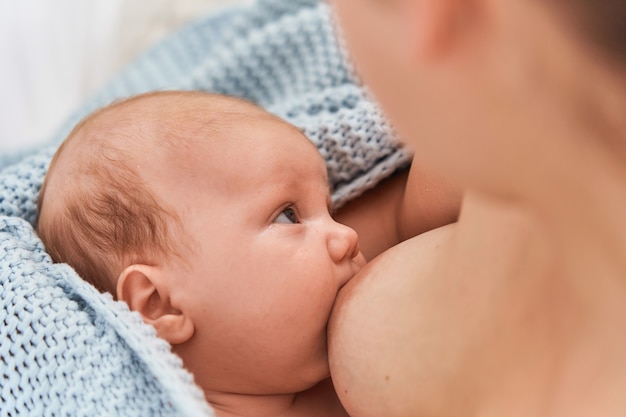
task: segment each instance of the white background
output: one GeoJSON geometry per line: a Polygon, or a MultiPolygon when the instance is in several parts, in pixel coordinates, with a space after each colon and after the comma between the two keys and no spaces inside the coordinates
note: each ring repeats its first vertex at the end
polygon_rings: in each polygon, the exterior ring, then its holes
{"type": "Polygon", "coordinates": [[[0,152],[15,150],[47,140],[77,106],[90,94],[100,87],[124,65],[140,52],[185,22],[221,8],[251,0],[0,0],[0,152]]]}

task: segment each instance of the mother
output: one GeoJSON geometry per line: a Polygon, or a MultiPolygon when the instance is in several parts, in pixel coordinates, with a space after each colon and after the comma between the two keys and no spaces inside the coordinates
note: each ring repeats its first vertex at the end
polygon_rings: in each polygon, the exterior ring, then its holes
{"type": "Polygon", "coordinates": [[[357,69],[407,141],[419,149],[414,158],[470,190],[457,225],[418,236],[377,258],[341,293],[329,328],[331,363],[336,389],[352,416],[619,415],[626,413],[626,96],[626,6],[623,0],[334,0],[334,5],[357,69]]]}

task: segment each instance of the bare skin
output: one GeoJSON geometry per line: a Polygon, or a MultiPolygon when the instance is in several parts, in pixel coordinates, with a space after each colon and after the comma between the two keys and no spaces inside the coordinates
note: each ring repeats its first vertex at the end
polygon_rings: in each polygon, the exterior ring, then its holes
{"type": "Polygon", "coordinates": [[[416,149],[419,162],[469,190],[458,224],[418,236],[377,257],[341,291],[328,329],[331,370],[337,391],[350,416],[558,416],[623,415],[626,408],[626,333],[626,225],[622,209],[626,206],[626,128],[622,116],[626,105],[626,85],[622,70],[606,60],[539,2],[512,0],[482,0],[469,2],[423,0],[371,1],[335,0],[336,9],[349,46],[361,74],[404,137],[416,149]]]}

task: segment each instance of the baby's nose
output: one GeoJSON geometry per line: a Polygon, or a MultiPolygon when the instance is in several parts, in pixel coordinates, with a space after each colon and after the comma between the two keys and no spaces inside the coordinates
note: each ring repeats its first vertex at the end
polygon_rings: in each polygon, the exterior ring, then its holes
{"type": "Polygon", "coordinates": [[[338,223],[335,223],[333,228],[328,237],[328,250],[333,261],[338,263],[347,259],[353,259],[359,255],[358,235],[352,228],[338,223]]]}

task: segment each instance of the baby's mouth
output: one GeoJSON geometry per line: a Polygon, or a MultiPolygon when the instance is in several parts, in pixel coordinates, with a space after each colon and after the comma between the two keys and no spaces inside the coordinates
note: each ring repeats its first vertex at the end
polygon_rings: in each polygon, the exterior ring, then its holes
{"type": "Polygon", "coordinates": [[[344,281],[339,288],[339,291],[354,278],[360,271],[365,265],[365,259],[360,255],[361,259],[362,257],[362,263],[361,261],[357,261],[357,258],[354,259],[351,265],[351,271],[348,275],[344,280],[344,281]]]}
{"type": "Polygon", "coordinates": [[[359,253],[353,260],[353,261],[357,266],[358,267],[356,272],[354,273],[356,274],[362,268],[366,265],[367,262],[364,256],[360,251],[359,253]]]}

